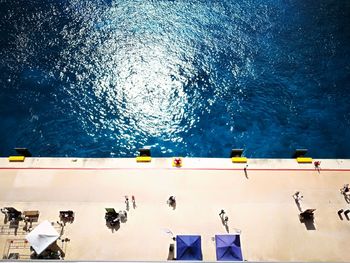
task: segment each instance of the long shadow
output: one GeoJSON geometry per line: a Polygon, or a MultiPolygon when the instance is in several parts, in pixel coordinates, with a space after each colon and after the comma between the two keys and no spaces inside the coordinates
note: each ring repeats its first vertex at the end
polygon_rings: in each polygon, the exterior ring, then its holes
{"type": "Polygon", "coordinates": [[[314,219],[312,218],[301,218],[299,214],[299,219],[301,223],[305,224],[306,229],[309,230],[316,230],[315,224],[314,223],[314,219]]]}
{"type": "Polygon", "coordinates": [[[349,204],[350,202],[350,195],[346,193],[343,193],[344,198],[347,203],[349,204]]]}
{"type": "Polygon", "coordinates": [[[225,225],[225,221],[223,216],[220,216],[222,224],[225,225]]]}
{"type": "Polygon", "coordinates": [[[229,232],[229,228],[228,224],[225,224],[225,229],[228,234],[229,232]]]}
{"type": "Polygon", "coordinates": [[[63,225],[65,224],[61,225],[60,236],[63,236],[64,232],[65,225],[63,225]]]}
{"type": "Polygon", "coordinates": [[[47,248],[39,255],[35,253],[35,251],[31,254],[30,258],[34,260],[40,259],[53,260],[57,260],[64,259],[65,255],[65,253],[62,249],[57,243],[57,241],[56,241],[47,248]]]}
{"type": "Polygon", "coordinates": [[[168,257],[167,260],[173,260],[177,259],[175,257],[175,249],[174,244],[170,244],[169,247],[168,257]]]}
{"type": "Polygon", "coordinates": [[[65,257],[65,253],[61,247],[57,244],[57,241],[55,242],[51,245],[50,244],[49,248],[51,251],[56,253],[59,252],[60,257],[64,258],[65,257]]]}
{"type": "Polygon", "coordinates": [[[26,232],[30,232],[32,229],[32,222],[31,221],[29,222],[30,221],[25,221],[25,225],[23,226],[22,230],[26,232]]]}
{"type": "Polygon", "coordinates": [[[137,206],[135,200],[133,203],[133,209],[136,209],[137,206]]]}
{"type": "Polygon", "coordinates": [[[298,199],[294,199],[299,211],[302,212],[302,209],[300,203],[298,199]]]}
{"type": "Polygon", "coordinates": [[[341,221],[342,219],[343,221],[342,212],[343,214],[343,209],[340,209],[337,213],[341,221]]]}
{"type": "Polygon", "coordinates": [[[119,230],[120,228],[120,224],[118,221],[118,223],[111,225],[110,223],[106,223],[106,225],[111,231],[113,233],[119,230]]]}
{"type": "Polygon", "coordinates": [[[61,243],[62,241],[61,246],[61,250],[65,249],[64,250],[62,256],[62,258],[63,260],[66,254],[66,251],[68,244],[71,240],[68,238],[63,238],[65,239],[60,239],[61,243]]]}
{"type": "Polygon", "coordinates": [[[229,227],[227,223],[224,218],[224,216],[220,216],[221,220],[222,223],[225,228],[226,232],[229,233],[229,227]]]}
{"type": "Polygon", "coordinates": [[[316,228],[314,224],[314,221],[312,220],[306,220],[302,223],[304,223],[307,230],[316,230],[316,228]]]}
{"type": "Polygon", "coordinates": [[[14,235],[16,236],[18,231],[19,225],[19,221],[15,220],[17,221],[11,221],[9,227],[10,229],[14,229],[14,235]]]}

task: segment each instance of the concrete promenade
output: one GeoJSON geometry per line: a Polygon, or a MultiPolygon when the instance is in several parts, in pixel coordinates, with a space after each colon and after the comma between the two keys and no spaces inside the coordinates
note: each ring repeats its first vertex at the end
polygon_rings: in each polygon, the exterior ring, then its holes
{"type": "MultiPolygon", "coordinates": [[[[299,164],[293,159],[249,159],[246,174],[243,170],[246,164],[233,164],[230,159],[198,158],[184,158],[182,168],[172,168],[172,158],[153,158],[151,163],[136,163],[135,159],[28,158],[22,163],[10,163],[7,158],[0,158],[0,207],[12,206],[21,211],[28,210],[40,210],[39,223],[45,220],[51,221],[58,230],[62,230],[57,223],[59,210],[75,210],[75,221],[71,224],[67,224],[62,233],[62,238],[68,238],[69,242],[57,242],[66,254],[65,260],[103,260],[126,261],[130,260],[153,261],[163,261],[167,259],[169,244],[174,243],[171,234],[197,234],[202,236],[203,261],[216,261],[214,235],[226,233],[240,233],[244,260],[251,261],[325,261],[350,262],[350,222],[343,213],[341,219],[336,212],[340,209],[348,210],[350,206],[339,190],[343,185],[350,182],[350,160],[321,160],[321,170],[316,170],[312,164],[299,164]],[[125,195],[136,197],[136,208],[130,203],[127,223],[121,223],[120,229],[113,232],[105,225],[104,208],[111,207],[118,211],[126,209],[125,195]],[[298,190],[304,196],[299,206],[302,211],[309,208],[315,209],[315,220],[313,226],[299,222],[299,209],[292,196],[298,190]],[[223,208],[229,218],[227,230],[222,223],[219,214],[223,208]],[[170,195],[176,196],[177,203],[176,210],[169,207],[166,202],[170,195]]],[[[29,253],[28,245],[23,241],[26,233],[22,229],[25,223],[21,222],[17,234],[3,221],[4,215],[0,213],[0,257],[18,250],[25,260],[29,253]],[[22,242],[18,249],[10,246],[15,242],[22,242]]]]}

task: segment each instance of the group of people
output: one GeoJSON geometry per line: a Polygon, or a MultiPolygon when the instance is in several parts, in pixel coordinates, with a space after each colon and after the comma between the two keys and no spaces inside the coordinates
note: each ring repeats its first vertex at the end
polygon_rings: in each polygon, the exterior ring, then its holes
{"type": "MultiPolygon", "coordinates": [[[[125,198],[126,210],[128,211],[130,209],[129,200],[128,196],[126,194],[125,198]]],[[[136,201],[134,195],[132,195],[132,201],[134,210],[136,207],[136,201]]]]}

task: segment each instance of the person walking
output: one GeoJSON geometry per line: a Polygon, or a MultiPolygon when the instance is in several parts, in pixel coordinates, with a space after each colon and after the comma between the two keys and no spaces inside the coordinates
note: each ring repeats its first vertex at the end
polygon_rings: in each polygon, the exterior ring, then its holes
{"type": "Polygon", "coordinates": [[[126,208],[127,212],[129,209],[129,200],[128,196],[125,196],[125,200],[126,208]]]}
{"type": "Polygon", "coordinates": [[[132,195],[132,201],[134,210],[136,207],[136,203],[134,195],[132,195]]]}

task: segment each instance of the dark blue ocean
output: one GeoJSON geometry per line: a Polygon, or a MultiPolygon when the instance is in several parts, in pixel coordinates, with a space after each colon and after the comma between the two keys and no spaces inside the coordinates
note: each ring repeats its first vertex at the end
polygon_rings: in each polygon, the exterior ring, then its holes
{"type": "Polygon", "coordinates": [[[290,157],[295,148],[308,148],[310,156],[318,158],[350,158],[350,0],[325,0],[315,1],[293,0],[52,0],[0,0],[0,156],[10,155],[14,147],[28,147],[35,156],[113,157],[134,157],[139,147],[151,146],[153,156],[171,156],[228,157],[232,148],[244,148],[247,157],[290,157]]]}

